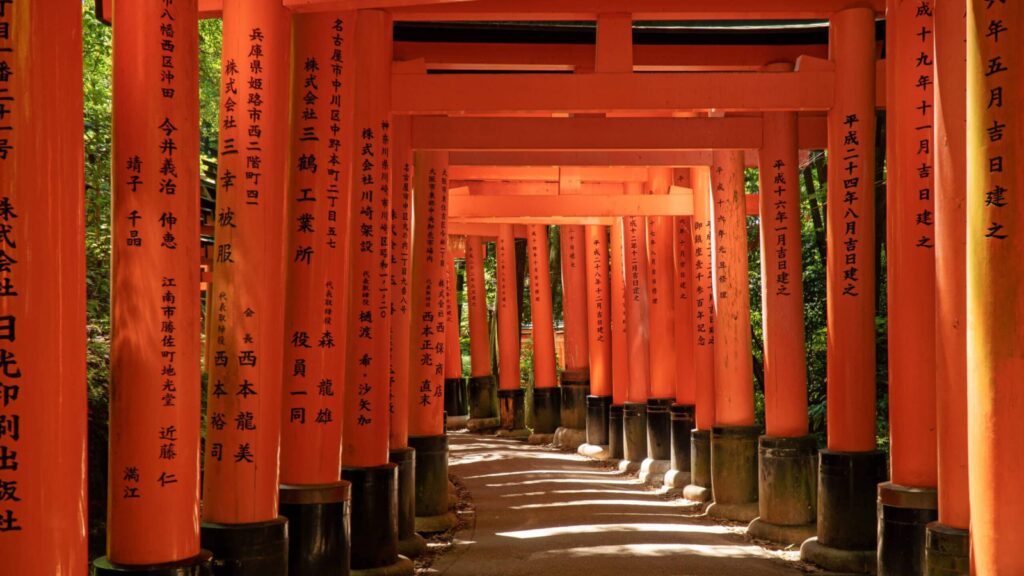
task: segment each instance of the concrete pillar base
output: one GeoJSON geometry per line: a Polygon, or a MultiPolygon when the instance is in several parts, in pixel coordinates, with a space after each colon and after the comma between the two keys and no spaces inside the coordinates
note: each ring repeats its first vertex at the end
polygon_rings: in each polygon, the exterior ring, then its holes
{"type": "Polygon", "coordinates": [[[398,529],[399,553],[413,559],[418,554],[408,555],[402,550],[404,542],[415,538],[416,496],[416,450],[410,447],[391,449],[389,460],[398,466],[398,529]]]}
{"type": "Polygon", "coordinates": [[[609,454],[609,459],[617,460],[624,458],[624,406],[620,405],[618,406],[612,405],[609,410],[609,442],[608,446],[609,454]]]}
{"type": "MultiPolygon", "coordinates": [[[[511,390],[499,390],[498,395],[499,401],[500,423],[500,428],[507,431],[520,431],[526,429],[525,422],[525,391],[521,389],[515,389],[511,390]]],[[[499,436],[501,432],[499,429],[499,436]]]]}
{"type": "Polygon", "coordinates": [[[612,400],[611,396],[596,396],[592,395],[587,397],[586,444],[603,446],[608,444],[609,426],[609,412],[612,400]]]}
{"type": "Polygon", "coordinates": [[[937,490],[908,487],[886,482],[878,485],[878,575],[886,576],[924,575],[925,571],[925,538],[927,525],[938,518],[937,490]]]}
{"type": "Polygon", "coordinates": [[[623,410],[624,450],[623,459],[633,463],[638,467],[641,462],[646,459],[648,454],[647,439],[647,405],[638,403],[626,403],[623,410]]]}
{"type": "Polygon", "coordinates": [[[409,558],[398,555],[396,561],[386,566],[364,569],[354,569],[350,572],[352,576],[414,576],[415,570],[413,563],[409,558]]]}
{"type": "Polygon", "coordinates": [[[495,377],[491,375],[473,377],[469,379],[468,392],[469,413],[471,420],[476,419],[489,419],[498,417],[497,404],[497,389],[495,377]]]}
{"type": "Polygon", "coordinates": [[[392,463],[382,466],[366,468],[342,467],[342,478],[351,483],[352,496],[351,503],[351,566],[353,575],[359,570],[377,569],[392,566],[398,559],[397,547],[398,535],[398,466],[392,463]]]}
{"type": "Polygon", "coordinates": [[[748,523],[759,516],[758,497],[758,471],[757,446],[760,428],[748,426],[739,427],[717,426],[712,429],[711,444],[711,460],[712,490],[714,503],[708,510],[709,516],[748,523]]]}
{"type": "Polygon", "coordinates": [[[609,446],[605,446],[589,444],[583,444],[578,447],[577,452],[578,455],[598,460],[606,460],[611,459],[611,453],[609,446]]]}
{"type": "Polygon", "coordinates": [[[286,517],[279,517],[271,521],[245,524],[232,524],[202,523],[200,529],[201,546],[213,555],[211,566],[213,576],[270,576],[284,574],[288,569],[288,522],[286,517]]]}
{"type": "Polygon", "coordinates": [[[684,475],[687,479],[686,484],[688,484],[691,470],[691,449],[690,445],[691,439],[690,435],[695,426],[695,407],[691,405],[685,405],[673,404],[670,408],[671,436],[670,440],[671,448],[671,469],[677,473],[672,476],[682,478],[684,475]]]}
{"type": "Polygon", "coordinates": [[[282,485],[279,490],[280,514],[288,519],[288,573],[297,575],[310,574],[322,574],[326,576],[345,576],[349,574],[350,558],[350,522],[351,488],[349,482],[341,481],[332,484],[302,486],[282,485]]]}
{"type": "Polygon", "coordinates": [[[92,564],[93,576],[211,576],[211,562],[212,556],[210,552],[203,550],[194,558],[179,562],[147,566],[134,566],[118,565],[111,563],[107,557],[98,558],[92,564]]]}
{"type": "Polygon", "coordinates": [[[470,433],[482,433],[492,431],[500,427],[500,419],[496,417],[492,418],[470,418],[466,423],[466,427],[470,433]]]}
{"type": "Polygon", "coordinates": [[[697,502],[706,502],[712,499],[711,488],[712,484],[711,467],[711,430],[695,430],[691,431],[691,472],[690,484],[684,488],[683,494],[685,499],[697,502]]]}
{"type": "Polygon", "coordinates": [[[649,399],[647,403],[647,458],[662,461],[670,461],[672,452],[671,437],[671,417],[670,410],[672,403],[672,399],[649,399]]]}
{"type": "Polygon", "coordinates": [[[448,438],[445,434],[434,436],[409,436],[409,446],[415,450],[415,494],[416,532],[424,532],[420,528],[420,519],[441,516],[449,512],[448,446],[448,438]]]}
{"type": "Polygon", "coordinates": [[[659,460],[648,458],[641,463],[639,473],[639,480],[646,484],[655,485],[659,486],[663,484],[665,475],[671,468],[671,464],[670,460],[659,460]]]}
{"type": "Polygon", "coordinates": [[[926,557],[926,576],[969,576],[970,572],[969,543],[969,534],[967,530],[946,526],[936,522],[932,522],[927,526],[925,551],[926,557]]]}
{"type": "Polygon", "coordinates": [[[802,561],[811,563],[832,572],[848,574],[874,574],[877,568],[877,553],[873,550],[847,550],[826,546],[820,543],[818,537],[814,537],[805,541],[800,547],[800,557],[802,561]]]}
{"type": "Polygon", "coordinates": [[[560,422],[562,426],[582,430],[586,430],[587,410],[587,397],[590,393],[590,377],[588,368],[580,370],[565,370],[561,375],[560,381],[561,385],[560,422]]]}
{"type": "Polygon", "coordinates": [[[535,434],[554,434],[560,423],[561,403],[562,391],[556,387],[550,388],[534,388],[533,395],[532,426],[535,434]]]}
{"type": "Polygon", "coordinates": [[[682,489],[689,485],[691,480],[691,475],[689,470],[684,471],[671,469],[664,474],[663,487],[670,489],[682,489]]]}
{"type": "Polygon", "coordinates": [[[452,512],[445,512],[445,513],[433,516],[416,517],[416,531],[421,534],[425,534],[429,535],[443,533],[448,531],[455,527],[458,523],[456,515],[452,512]]]}
{"type": "Polygon", "coordinates": [[[540,434],[533,432],[528,436],[527,443],[531,445],[549,445],[554,442],[555,434],[540,434]]]}
{"type": "Polygon", "coordinates": [[[411,536],[399,540],[398,545],[398,549],[399,555],[410,559],[414,559],[419,557],[426,553],[428,549],[427,541],[424,537],[414,531],[411,536]]]}
{"type": "Polygon", "coordinates": [[[456,379],[454,384],[456,396],[456,401],[457,415],[468,417],[470,412],[469,407],[470,403],[468,387],[468,378],[461,377],[456,379]]]}
{"type": "Polygon", "coordinates": [[[446,430],[460,430],[466,428],[469,420],[469,415],[455,416],[448,415],[445,420],[445,426],[446,430]]]}
{"type": "Polygon", "coordinates": [[[497,437],[502,438],[520,440],[528,440],[532,433],[529,429],[523,428],[508,430],[500,427],[495,434],[497,437]]]}
{"type": "Polygon", "coordinates": [[[460,386],[464,381],[460,378],[444,378],[444,410],[450,418],[469,414],[466,412],[462,412],[459,401],[460,391],[460,386]]]}
{"type": "Polygon", "coordinates": [[[582,445],[586,443],[587,432],[584,430],[563,427],[559,427],[555,433],[553,442],[555,446],[561,449],[575,451],[582,445]]]}
{"type": "Polygon", "coordinates": [[[817,528],[815,523],[799,525],[782,525],[769,523],[759,517],[750,522],[747,529],[747,535],[752,539],[761,540],[779,544],[798,546],[810,538],[815,537],[817,528]]]}

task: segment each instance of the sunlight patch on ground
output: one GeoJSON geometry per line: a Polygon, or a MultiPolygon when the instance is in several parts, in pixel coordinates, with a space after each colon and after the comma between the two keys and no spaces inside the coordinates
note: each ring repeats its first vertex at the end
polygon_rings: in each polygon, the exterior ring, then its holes
{"type": "Polygon", "coordinates": [[[677,503],[669,501],[654,501],[638,500],[616,499],[609,499],[605,500],[582,500],[523,505],[509,507],[516,510],[561,507],[594,506],[629,506],[652,507],[660,507],[681,508],[677,503]]]}
{"type": "Polygon", "coordinates": [[[527,470],[506,472],[494,473],[464,477],[465,480],[474,479],[515,476],[530,475],[579,475],[596,476],[615,477],[621,474],[617,471],[591,471],[569,470],[559,470],[527,470]]]}
{"type": "Polygon", "coordinates": [[[712,525],[636,523],[563,526],[497,533],[498,536],[520,539],[528,539],[567,535],[624,532],[688,533],[693,534],[727,534],[728,530],[720,526],[712,525]]]}
{"type": "Polygon", "coordinates": [[[572,478],[549,478],[547,479],[525,480],[518,482],[487,484],[486,486],[496,488],[543,484],[584,484],[603,485],[626,486],[640,486],[644,485],[637,480],[589,479],[580,478],[576,479],[572,478]]]}
{"type": "Polygon", "coordinates": [[[568,557],[583,558],[591,558],[604,556],[611,557],[639,557],[684,556],[691,555],[719,558],[754,558],[763,559],[769,556],[758,548],[729,545],[667,544],[622,544],[571,548],[548,551],[536,554],[530,556],[530,560],[540,560],[548,558],[564,558],[568,557]]]}

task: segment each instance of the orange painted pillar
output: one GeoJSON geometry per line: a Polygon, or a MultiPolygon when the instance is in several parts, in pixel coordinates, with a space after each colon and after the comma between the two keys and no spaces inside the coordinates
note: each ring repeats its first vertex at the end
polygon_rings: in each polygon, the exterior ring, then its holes
{"type": "Polygon", "coordinates": [[[564,225],[560,227],[564,330],[564,370],[561,376],[561,399],[560,422],[562,427],[584,432],[586,425],[586,398],[590,393],[589,343],[587,308],[587,279],[586,268],[587,250],[585,225],[564,225]]]}
{"type": "Polygon", "coordinates": [[[544,225],[529,225],[528,231],[529,289],[531,301],[534,383],[532,423],[534,434],[553,434],[558,427],[560,419],[560,406],[561,394],[557,386],[553,315],[551,292],[548,228],[544,225]]]}
{"type": "MultiPolygon", "coordinates": [[[[629,373],[629,384],[623,418],[624,436],[624,457],[627,461],[639,463],[647,458],[647,402],[651,394],[650,373],[650,338],[646,217],[625,217],[623,233],[624,265],[626,284],[626,333],[629,373]]],[[[642,194],[642,185],[638,183],[627,183],[625,193],[637,195],[642,194]]]]}
{"type": "MultiPolygon", "coordinates": [[[[294,16],[291,77],[292,100],[286,207],[281,210],[286,228],[284,327],[283,346],[280,476],[281,513],[292,525],[289,547],[292,572],[318,572],[345,560],[342,552],[349,544],[341,539],[350,503],[350,484],[340,479],[346,363],[349,335],[347,330],[349,217],[347,206],[351,158],[337,153],[350,145],[339,136],[353,133],[352,101],[344,87],[352,85],[354,68],[346,63],[355,19],[352,12],[294,16]],[[310,525],[308,518],[329,517],[330,521],[310,525]]],[[[218,225],[230,228],[231,220],[227,213],[218,216],[218,225]]]]}
{"type": "Polygon", "coordinates": [[[586,439],[588,444],[598,446],[608,446],[608,421],[613,392],[612,371],[612,334],[610,325],[611,309],[609,278],[609,259],[608,226],[587,226],[585,233],[587,252],[586,262],[588,323],[590,374],[590,394],[587,398],[586,439]]]}
{"type": "Polygon", "coordinates": [[[289,49],[291,45],[290,13],[276,0],[227,0],[224,4],[220,146],[212,279],[210,331],[206,341],[210,361],[208,373],[206,449],[204,465],[202,545],[220,559],[242,565],[283,571],[287,569],[287,519],[278,516],[279,461],[281,432],[285,288],[285,189],[288,142],[289,49]],[[258,532],[270,545],[258,550],[248,545],[258,532]]]}
{"type": "Polygon", "coordinates": [[[684,490],[686,498],[698,501],[708,501],[711,496],[711,475],[710,452],[711,433],[715,422],[715,308],[713,292],[711,192],[711,175],[708,167],[696,167],[691,169],[691,182],[694,200],[694,213],[692,227],[693,256],[691,274],[693,281],[693,325],[695,401],[695,427],[691,434],[691,473],[690,484],[684,490]]]}
{"type": "Polygon", "coordinates": [[[1023,303],[1021,254],[1024,249],[1024,207],[1017,192],[1024,189],[1024,140],[1024,112],[1019,104],[1024,100],[1022,39],[1024,35],[1024,6],[1017,2],[971,0],[967,7],[967,311],[968,421],[972,572],[982,576],[1024,573],[1024,532],[1019,527],[1024,508],[1018,481],[1024,476],[1024,459],[1020,458],[1024,432],[1021,409],[1024,393],[1019,384],[1024,365],[1020,351],[1024,342],[1019,315],[1023,303]]]}
{"type": "Polygon", "coordinates": [[[199,269],[198,32],[196,0],[185,0],[169,5],[159,0],[114,3],[113,122],[112,322],[108,542],[108,558],[96,562],[99,573],[114,573],[117,565],[140,566],[172,563],[193,567],[209,561],[199,547],[200,346],[199,269]]]}
{"type": "MultiPolygon", "coordinates": [[[[675,364],[674,401],[670,408],[670,444],[671,450],[670,469],[665,476],[665,487],[684,488],[690,483],[692,462],[691,453],[691,437],[695,424],[696,383],[694,377],[694,320],[692,306],[693,298],[692,263],[693,259],[692,216],[681,216],[673,218],[674,280],[674,298],[675,364]]],[[[681,184],[692,185],[688,168],[684,171],[676,171],[676,181],[681,184]]]]}
{"type": "Polygon", "coordinates": [[[920,573],[924,568],[925,525],[937,518],[937,486],[935,348],[934,119],[934,34],[933,1],[913,3],[889,0],[887,7],[887,217],[888,360],[891,481],[879,486],[879,569],[883,574],[920,573]]]}
{"type": "MultiPolygon", "coordinates": [[[[675,258],[674,218],[667,216],[647,217],[648,313],[650,332],[650,394],[647,411],[648,459],[669,463],[671,457],[671,421],[670,408],[675,396],[676,375],[675,304],[674,298],[675,270],[675,258]]],[[[672,168],[649,168],[646,193],[656,195],[667,195],[673,183],[674,175],[672,168]]]]}
{"type": "Polygon", "coordinates": [[[64,0],[45,4],[25,1],[0,2],[0,71],[0,138],[0,260],[0,357],[4,366],[0,382],[0,556],[5,572],[27,576],[88,575],[87,524],[87,423],[85,349],[85,295],[82,85],[82,9],[79,2],[64,0]]]}
{"type": "Polygon", "coordinates": [[[622,459],[624,455],[624,430],[623,426],[624,406],[628,400],[629,384],[629,361],[627,337],[626,306],[627,289],[625,272],[624,231],[624,218],[615,218],[610,233],[610,272],[611,310],[612,370],[612,405],[609,411],[609,457],[615,459],[622,459]]]}
{"type": "MultiPolygon", "coordinates": [[[[797,113],[767,111],[763,116],[763,143],[759,153],[759,191],[762,321],[764,340],[764,382],[766,434],[759,439],[759,516],[747,529],[758,538],[772,540],[773,534],[790,533],[783,543],[798,544],[815,535],[817,438],[808,435],[808,410],[802,279],[801,200],[800,193],[797,113]]],[[[768,71],[793,71],[790,63],[770,65],[768,71]]]]}
{"type": "Polygon", "coordinates": [[[936,402],[936,431],[938,451],[938,521],[927,526],[925,558],[927,569],[961,566],[950,574],[969,574],[969,547],[970,503],[968,485],[967,402],[966,329],[966,117],[966,2],[958,1],[937,3],[934,9],[935,51],[935,131],[934,144],[935,202],[936,402]]]}
{"type": "Polygon", "coordinates": [[[818,536],[804,544],[801,557],[829,569],[835,557],[864,554],[876,549],[877,535],[876,500],[877,484],[887,479],[885,455],[875,450],[876,354],[875,301],[876,281],[875,258],[875,72],[876,66],[875,13],[869,8],[852,8],[835,13],[831,19],[830,56],[836,71],[834,104],[828,118],[829,157],[827,231],[828,408],[828,449],[819,454],[818,536]]]}
{"type": "Polygon", "coordinates": [[[468,236],[466,242],[466,275],[468,310],[468,322],[470,345],[470,365],[471,373],[468,396],[470,420],[476,422],[497,417],[496,381],[492,374],[490,338],[484,264],[486,253],[485,245],[482,238],[475,236],[468,236]]]}
{"type": "Polygon", "coordinates": [[[499,228],[497,240],[497,294],[499,373],[499,389],[498,393],[501,431],[507,434],[524,435],[529,433],[525,429],[524,393],[521,387],[519,348],[520,331],[515,270],[515,241],[513,225],[503,223],[499,228]]]}
{"type": "MultiPolygon", "coordinates": [[[[447,427],[451,429],[461,429],[468,419],[468,405],[466,397],[466,382],[463,376],[462,357],[460,339],[461,332],[460,319],[460,308],[457,263],[451,258],[446,268],[447,292],[445,298],[446,315],[445,372],[444,392],[445,396],[445,410],[447,417],[447,427]]],[[[450,247],[447,253],[451,254],[450,247]]]]}

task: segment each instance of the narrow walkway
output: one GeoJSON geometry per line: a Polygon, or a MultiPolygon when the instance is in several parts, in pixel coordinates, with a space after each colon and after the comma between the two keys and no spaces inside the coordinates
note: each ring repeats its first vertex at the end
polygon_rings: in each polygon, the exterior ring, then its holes
{"type": "Polygon", "coordinates": [[[793,576],[805,573],[798,565],[748,542],[737,531],[700,516],[691,505],[645,487],[635,477],[621,473],[605,464],[547,448],[492,437],[458,433],[450,435],[451,455],[450,470],[469,490],[476,515],[467,519],[467,526],[456,534],[456,548],[437,559],[429,573],[447,576],[631,576],[793,576]]]}

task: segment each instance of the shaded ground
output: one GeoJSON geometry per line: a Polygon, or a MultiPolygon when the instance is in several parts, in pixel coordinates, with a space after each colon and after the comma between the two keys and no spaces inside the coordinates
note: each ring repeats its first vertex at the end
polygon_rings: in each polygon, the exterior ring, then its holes
{"type": "Polygon", "coordinates": [[[637,479],[601,463],[546,448],[492,437],[457,433],[450,436],[451,453],[450,472],[457,480],[461,525],[448,537],[432,541],[433,556],[420,564],[420,573],[450,576],[638,575],[649,576],[795,576],[806,573],[805,567],[788,559],[794,555],[769,551],[746,541],[740,530],[704,518],[690,502],[646,488],[637,479]]]}

